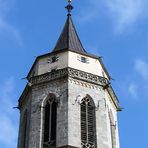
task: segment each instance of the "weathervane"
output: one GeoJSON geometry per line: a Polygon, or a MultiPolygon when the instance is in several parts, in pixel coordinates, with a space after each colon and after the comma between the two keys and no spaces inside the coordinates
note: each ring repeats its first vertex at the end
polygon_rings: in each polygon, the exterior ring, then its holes
{"type": "Polygon", "coordinates": [[[67,9],[68,13],[68,15],[71,15],[71,10],[74,8],[71,4],[72,0],[68,0],[68,4],[65,8],[67,9]]]}

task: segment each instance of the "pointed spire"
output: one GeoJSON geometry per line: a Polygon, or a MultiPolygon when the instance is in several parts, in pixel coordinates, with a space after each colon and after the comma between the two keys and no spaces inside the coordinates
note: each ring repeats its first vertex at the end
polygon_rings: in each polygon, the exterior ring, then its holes
{"type": "Polygon", "coordinates": [[[71,4],[71,0],[68,0],[69,4],[65,7],[68,11],[67,18],[65,25],[61,34],[53,51],[53,52],[55,51],[59,51],[65,49],[72,50],[74,51],[86,53],[85,49],[84,49],[80,40],[77,33],[71,17],[71,11],[73,8],[73,6],[71,4]]]}

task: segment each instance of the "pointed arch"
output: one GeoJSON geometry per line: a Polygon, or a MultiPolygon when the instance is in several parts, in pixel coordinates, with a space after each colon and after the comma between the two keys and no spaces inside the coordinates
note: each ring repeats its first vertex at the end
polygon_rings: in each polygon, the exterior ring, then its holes
{"type": "Polygon", "coordinates": [[[43,104],[44,106],[44,122],[43,127],[44,125],[43,140],[43,148],[54,147],[56,147],[56,127],[57,123],[56,125],[57,121],[56,122],[57,118],[57,103],[56,96],[53,94],[49,94],[47,98],[45,99],[43,104]]]}
{"type": "Polygon", "coordinates": [[[95,105],[93,100],[89,95],[85,95],[87,96],[85,97],[81,100],[81,105],[80,103],[81,107],[81,140],[82,148],[96,148],[96,127],[95,110],[95,105]]]}
{"type": "Polygon", "coordinates": [[[112,111],[110,110],[109,114],[110,124],[110,130],[111,136],[112,148],[116,148],[116,127],[113,115],[112,111]]]}

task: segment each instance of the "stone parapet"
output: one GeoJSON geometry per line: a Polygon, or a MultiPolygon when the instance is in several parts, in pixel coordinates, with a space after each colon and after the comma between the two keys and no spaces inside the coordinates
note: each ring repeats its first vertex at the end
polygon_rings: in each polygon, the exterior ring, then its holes
{"type": "Polygon", "coordinates": [[[61,69],[53,71],[40,75],[32,77],[29,79],[29,83],[32,85],[33,85],[46,82],[54,80],[60,78],[67,76],[70,77],[77,79],[78,79],[88,82],[103,86],[107,85],[108,84],[108,80],[104,77],[99,76],[89,73],[75,69],[71,68],[63,68],[65,69],[61,69]]]}
{"type": "Polygon", "coordinates": [[[75,69],[68,67],[67,68],[56,70],[49,72],[48,72],[44,74],[32,77],[28,80],[30,85],[37,85],[41,83],[47,83],[47,82],[62,78],[67,77],[87,82],[88,83],[89,83],[101,86],[104,88],[102,89],[107,89],[107,90],[111,96],[116,107],[117,107],[117,111],[120,108],[118,99],[114,92],[113,88],[111,86],[109,80],[104,77],[99,76],[89,73],[75,69]]]}

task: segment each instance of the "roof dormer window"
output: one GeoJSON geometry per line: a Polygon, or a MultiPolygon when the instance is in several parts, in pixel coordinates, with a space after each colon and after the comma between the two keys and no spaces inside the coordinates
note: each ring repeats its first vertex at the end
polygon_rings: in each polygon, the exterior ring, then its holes
{"type": "Polygon", "coordinates": [[[51,57],[51,62],[53,63],[57,61],[57,57],[56,56],[52,56],[54,57],[51,57]]]}
{"type": "Polygon", "coordinates": [[[55,56],[53,56],[48,59],[48,63],[53,63],[58,61],[59,57],[55,56]]]}
{"type": "Polygon", "coordinates": [[[87,63],[88,65],[89,61],[89,58],[84,56],[77,56],[78,61],[79,61],[83,63],[87,63]]]}
{"type": "Polygon", "coordinates": [[[86,63],[87,63],[87,58],[85,57],[81,57],[81,62],[86,63]]]}

